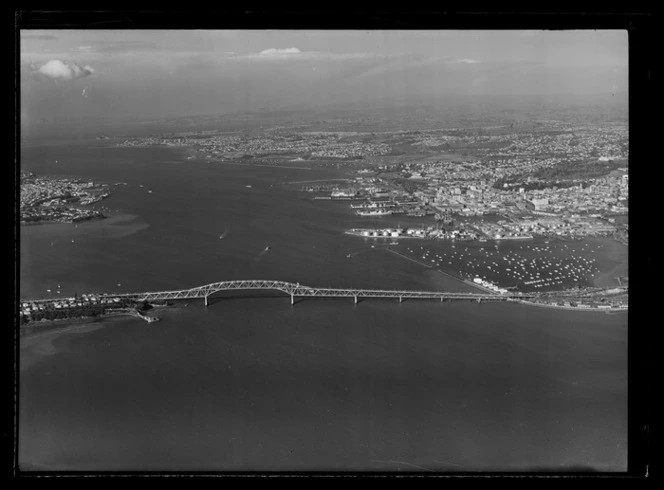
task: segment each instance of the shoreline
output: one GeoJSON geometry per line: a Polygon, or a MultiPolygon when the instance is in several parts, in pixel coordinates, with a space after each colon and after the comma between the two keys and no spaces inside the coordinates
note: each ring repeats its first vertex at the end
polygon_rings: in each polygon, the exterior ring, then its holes
{"type": "Polygon", "coordinates": [[[49,329],[54,329],[61,326],[66,326],[74,324],[94,323],[99,322],[107,318],[126,316],[136,316],[129,312],[119,311],[116,311],[95,316],[91,316],[68,318],[61,318],[50,320],[42,320],[21,325],[19,327],[21,335],[32,333],[35,331],[43,331],[49,329]]]}
{"type": "Polygon", "coordinates": [[[26,221],[20,220],[19,223],[20,226],[35,226],[53,224],[76,224],[89,222],[96,221],[100,221],[111,218],[105,214],[104,214],[100,216],[96,216],[84,219],[74,220],[69,221],[49,220],[46,219],[42,220],[30,221],[26,221]]]}
{"type": "Polygon", "coordinates": [[[222,165],[228,164],[232,165],[247,166],[254,166],[274,168],[290,169],[309,170],[313,169],[310,167],[288,166],[275,164],[275,165],[264,164],[244,163],[236,162],[232,162],[224,160],[220,162],[212,161],[212,163],[218,163],[222,165]]]}
{"type": "Polygon", "coordinates": [[[562,309],[567,310],[574,311],[595,312],[614,313],[623,311],[627,312],[629,308],[603,308],[583,307],[563,306],[551,304],[539,303],[527,301],[528,300],[515,299],[514,301],[518,302],[525,305],[532,306],[536,306],[548,308],[562,309]]]}
{"type": "MultiPolygon", "coordinates": [[[[137,314],[132,308],[131,311],[113,311],[96,316],[68,318],[62,318],[51,320],[41,320],[36,322],[32,322],[19,326],[19,330],[20,336],[28,335],[34,333],[57,329],[59,327],[65,327],[70,325],[101,322],[106,319],[121,317],[132,317],[146,321],[145,317],[137,314]]],[[[177,308],[180,306],[158,305],[150,309],[149,311],[157,310],[167,308],[177,308]]]]}
{"type": "Polygon", "coordinates": [[[28,228],[33,227],[38,227],[42,225],[75,225],[77,228],[80,224],[83,229],[88,224],[96,224],[106,221],[106,224],[113,224],[126,222],[134,220],[139,217],[138,215],[125,212],[111,210],[106,208],[104,212],[103,216],[83,220],[71,221],[43,220],[32,222],[19,222],[20,226],[28,228]]]}
{"type": "Polygon", "coordinates": [[[358,232],[348,231],[344,231],[344,234],[355,236],[363,238],[376,239],[391,239],[395,240],[404,239],[414,239],[431,240],[435,238],[425,236],[421,237],[417,236],[409,236],[407,235],[394,237],[390,236],[365,236],[358,232]]]}
{"type": "Polygon", "coordinates": [[[72,325],[99,323],[103,316],[98,316],[96,317],[81,317],[66,319],[42,320],[25,324],[19,326],[20,337],[35,333],[40,333],[51,330],[55,330],[59,327],[66,327],[72,325]]]}
{"type": "MultiPolygon", "coordinates": [[[[475,238],[452,238],[432,236],[417,236],[401,235],[396,237],[383,235],[367,236],[359,232],[351,230],[346,230],[342,233],[363,238],[378,239],[411,239],[434,240],[443,240],[453,242],[463,242],[484,243],[493,242],[497,243],[502,242],[511,242],[516,241],[541,239],[550,240],[554,239],[562,241],[572,240],[568,237],[563,238],[558,236],[554,237],[547,235],[517,236],[513,237],[503,237],[498,239],[489,237],[475,238]]],[[[607,237],[591,235],[586,235],[578,239],[583,240],[593,238],[607,238],[607,237]]],[[[335,200],[329,197],[319,197],[322,199],[335,200]]],[[[411,216],[414,217],[424,217],[422,216],[411,216]]],[[[345,199],[336,199],[340,201],[345,199]]]]}

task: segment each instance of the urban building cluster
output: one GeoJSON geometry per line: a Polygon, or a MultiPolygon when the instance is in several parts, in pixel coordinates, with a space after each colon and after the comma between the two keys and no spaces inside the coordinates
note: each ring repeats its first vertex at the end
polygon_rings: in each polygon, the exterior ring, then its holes
{"type": "Polygon", "coordinates": [[[389,144],[357,141],[356,133],[306,132],[289,133],[267,132],[265,134],[247,135],[239,135],[235,133],[210,135],[201,134],[191,135],[176,135],[172,137],[155,136],[126,139],[118,145],[124,147],[161,145],[191,148],[202,152],[211,157],[232,158],[247,156],[259,157],[279,154],[309,158],[342,159],[359,159],[371,156],[384,155],[391,151],[389,144]]]}
{"type": "Polygon", "coordinates": [[[622,124],[586,125],[576,125],[550,120],[533,121],[531,131],[514,131],[512,126],[490,126],[473,129],[453,129],[417,131],[412,134],[414,145],[430,148],[472,148],[476,156],[513,159],[524,156],[535,158],[553,156],[557,158],[588,158],[619,159],[628,157],[628,128],[622,124]]]}
{"type": "Polygon", "coordinates": [[[20,210],[21,222],[37,222],[41,221],[72,222],[105,217],[101,211],[94,209],[89,209],[78,207],[98,202],[111,195],[106,186],[87,181],[57,178],[38,177],[31,173],[21,175],[20,188],[20,210]]]}
{"type": "MultiPolygon", "coordinates": [[[[522,182],[497,188],[494,184],[496,180],[507,175],[501,168],[494,169],[493,178],[487,175],[489,168],[477,162],[441,163],[417,164],[427,168],[423,171],[412,164],[405,165],[400,171],[410,179],[417,179],[423,183],[420,190],[414,193],[421,200],[438,208],[443,208],[466,215],[481,215],[491,212],[507,213],[527,210],[569,213],[591,211],[600,211],[615,214],[626,214],[628,209],[628,176],[626,167],[619,167],[609,175],[600,179],[575,180],[572,185],[564,183],[540,189],[526,190],[536,179],[525,177],[522,182]]],[[[533,166],[530,171],[535,171],[538,166],[533,166]]]]}
{"type": "Polygon", "coordinates": [[[581,183],[573,187],[561,188],[548,188],[529,192],[519,191],[526,203],[530,202],[536,211],[551,211],[557,213],[590,212],[606,212],[610,214],[626,214],[628,210],[628,179],[627,168],[621,168],[615,173],[586,184],[581,183]]]}
{"type": "Polygon", "coordinates": [[[621,310],[628,310],[628,288],[623,286],[615,288],[573,288],[562,291],[555,291],[537,294],[535,296],[528,299],[529,303],[539,304],[543,306],[554,306],[575,309],[621,310]]]}
{"type": "MultiPolygon", "coordinates": [[[[159,317],[149,316],[144,313],[154,306],[144,301],[138,301],[132,298],[102,295],[103,294],[85,294],[68,298],[31,301],[21,301],[19,305],[19,317],[21,325],[26,325],[44,320],[51,320],[92,317],[109,314],[127,314],[135,316],[151,323],[159,320],[159,317]]],[[[167,306],[166,302],[157,306],[167,306]]]]}
{"type": "Polygon", "coordinates": [[[19,317],[22,323],[32,322],[42,320],[50,320],[62,318],[70,318],[86,316],[97,316],[103,314],[110,309],[118,309],[133,306],[134,301],[115,297],[104,297],[103,295],[87,294],[79,296],[41,301],[24,301],[20,303],[19,317]]]}
{"type": "MultiPolygon", "coordinates": [[[[590,127],[558,127],[554,134],[512,134],[493,136],[454,136],[460,130],[450,130],[443,141],[462,140],[467,145],[489,140],[493,142],[512,141],[499,159],[495,156],[455,160],[420,160],[366,167],[358,170],[357,177],[343,185],[336,184],[329,197],[365,200],[359,204],[351,204],[351,208],[362,208],[355,213],[367,216],[399,214],[471,217],[502,216],[504,221],[481,220],[472,226],[478,239],[519,239],[540,236],[573,237],[613,235],[626,242],[628,228],[626,224],[616,222],[615,216],[627,215],[629,178],[626,161],[613,162],[613,158],[627,158],[626,128],[618,125],[592,131],[590,127]],[[407,202],[407,206],[400,206],[397,201],[407,202]]],[[[416,134],[417,141],[433,141],[435,131],[423,131],[416,134]]]]}

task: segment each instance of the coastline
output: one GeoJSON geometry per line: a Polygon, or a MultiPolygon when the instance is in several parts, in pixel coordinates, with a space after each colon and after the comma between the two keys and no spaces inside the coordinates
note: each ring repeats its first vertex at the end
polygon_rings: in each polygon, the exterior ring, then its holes
{"type": "Polygon", "coordinates": [[[20,336],[29,335],[35,333],[48,331],[57,329],[60,327],[66,327],[71,325],[88,324],[97,323],[107,318],[127,316],[136,316],[129,312],[121,311],[115,311],[96,316],[92,316],[69,318],[62,318],[51,320],[42,320],[25,324],[19,326],[20,336]]]}
{"type": "Polygon", "coordinates": [[[525,300],[518,299],[514,299],[514,301],[530,306],[535,306],[549,308],[561,309],[573,311],[595,312],[614,313],[625,311],[626,313],[628,310],[628,308],[603,308],[583,307],[563,306],[551,304],[540,303],[532,302],[525,300]]]}
{"type": "MultiPolygon", "coordinates": [[[[65,318],[50,320],[42,320],[25,324],[19,326],[20,337],[27,336],[38,333],[45,332],[74,325],[100,323],[106,319],[120,317],[132,317],[146,321],[144,317],[141,316],[132,309],[125,309],[121,310],[116,310],[96,316],[69,318],[65,318]]],[[[176,308],[179,306],[172,306],[156,305],[148,311],[157,311],[164,308],[176,308]]]]}
{"type": "Polygon", "coordinates": [[[110,216],[104,214],[92,216],[88,218],[76,220],[56,220],[42,219],[34,221],[28,221],[20,220],[19,224],[22,226],[28,227],[53,224],[77,224],[95,221],[99,221],[109,219],[110,216]]]}
{"type": "Polygon", "coordinates": [[[366,236],[358,232],[355,232],[348,230],[343,232],[345,234],[355,236],[363,238],[378,239],[391,239],[395,240],[404,239],[418,239],[427,240],[427,239],[431,240],[431,237],[421,236],[423,237],[417,236],[413,236],[403,235],[395,237],[389,236],[366,236]]]}
{"type": "Polygon", "coordinates": [[[44,320],[29,323],[19,326],[20,337],[22,337],[33,334],[45,332],[62,328],[72,325],[91,324],[100,322],[102,318],[108,315],[101,315],[96,317],[82,317],[66,319],[44,320]]]}
{"type": "MultiPolygon", "coordinates": [[[[559,237],[553,237],[544,234],[540,235],[516,236],[509,236],[498,238],[487,237],[477,238],[456,238],[432,236],[414,236],[410,235],[388,236],[381,235],[369,236],[364,235],[360,232],[351,229],[343,232],[345,234],[362,238],[379,239],[410,239],[433,240],[443,240],[453,242],[480,242],[484,243],[493,242],[497,243],[506,241],[506,242],[526,240],[544,239],[548,240],[555,239],[562,239],[559,237]]],[[[598,238],[593,235],[588,235],[583,237],[583,239],[594,238],[598,238]]],[[[334,199],[326,197],[320,197],[320,199],[334,199]]]]}

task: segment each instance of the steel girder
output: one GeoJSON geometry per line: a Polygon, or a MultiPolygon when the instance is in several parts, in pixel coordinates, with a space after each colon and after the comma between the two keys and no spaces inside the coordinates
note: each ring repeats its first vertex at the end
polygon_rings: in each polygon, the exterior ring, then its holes
{"type": "MultiPolygon", "coordinates": [[[[182,290],[112,294],[100,294],[99,297],[112,298],[129,298],[137,300],[157,300],[205,298],[217,292],[227,290],[278,290],[294,297],[343,297],[366,298],[410,298],[433,299],[503,300],[526,299],[535,295],[525,293],[497,294],[483,293],[460,293],[437,291],[391,290],[339,288],[317,288],[289,282],[272,280],[233,280],[213,283],[198,287],[182,290]]],[[[53,302],[57,299],[30,300],[37,303],[53,302]]]]}
{"type": "Polygon", "coordinates": [[[437,299],[441,298],[458,299],[504,299],[524,296],[514,294],[508,295],[442,292],[438,291],[390,290],[331,288],[316,288],[283,281],[269,280],[237,280],[233,281],[224,281],[184,290],[124,294],[115,296],[135,297],[142,300],[204,298],[220,291],[229,290],[263,290],[268,289],[281,291],[291,296],[304,297],[333,297],[396,298],[432,298],[437,299]]]}

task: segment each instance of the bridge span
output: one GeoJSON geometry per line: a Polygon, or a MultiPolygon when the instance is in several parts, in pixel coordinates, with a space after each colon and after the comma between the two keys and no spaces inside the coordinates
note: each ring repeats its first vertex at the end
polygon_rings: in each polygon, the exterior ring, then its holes
{"type": "Polygon", "coordinates": [[[168,291],[135,293],[114,294],[106,296],[131,298],[141,301],[187,299],[202,298],[208,307],[208,299],[211,295],[220,291],[255,290],[275,290],[280,291],[290,296],[292,305],[298,297],[347,298],[353,298],[356,304],[360,298],[397,298],[400,302],[404,299],[434,299],[442,301],[449,300],[503,301],[526,298],[528,295],[517,293],[506,294],[490,293],[479,294],[475,293],[457,293],[437,291],[399,290],[358,289],[340,288],[328,288],[312,287],[290,282],[271,280],[235,280],[218,282],[188,289],[168,291]]]}

